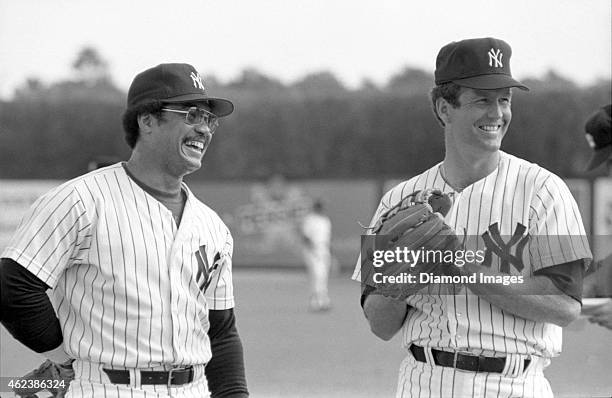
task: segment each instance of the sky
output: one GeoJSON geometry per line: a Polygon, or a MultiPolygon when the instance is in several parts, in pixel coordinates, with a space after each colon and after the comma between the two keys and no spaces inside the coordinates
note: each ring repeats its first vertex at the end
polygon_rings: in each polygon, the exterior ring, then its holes
{"type": "Polygon", "coordinates": [[[381,0],[375,1],[353,0],[173,0],[0,0],[0,98],[7,98],[29,77],[36,77],[47,84],[71,77],[71,64],[83,46],[94,46],[109,64],[112,78],[116,85],[126,91],[134,75],[161,62],[189,62],[203,74],[212,74],[223,82],[235,79],[244,68],[251,67],[289,84],[307,74],[328,70],[349,87],[357,87],[365,77],[381,85],[407,65],[433,72],[437,51],[449,42],[466,38],[492,36],[506,40],[513,48],[512,69],[515,78],[540,77],[551,69],[583,86],[611,76],[611,0],[381,0]]]}

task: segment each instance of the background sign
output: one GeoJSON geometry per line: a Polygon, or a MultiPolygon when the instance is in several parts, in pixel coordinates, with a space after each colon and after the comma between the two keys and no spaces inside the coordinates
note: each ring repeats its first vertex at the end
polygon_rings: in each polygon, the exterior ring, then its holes
{"type": "MultiPolygon", "coordinates": [[[[216,182],[188,182],[189,187],[197,197],[217,212],[231,230],[235,242],[234,263],[238,266],[302,267],[300,239],[298,229],[302,218],[310,208],[313,201],[319,199],[324,202],[325,211],[332,221],[332,250],[335,260],[345,267],[352,268],[356,262],[363,230],[359,224],[368,225],[382,195],[381,188],[389,189],[400,181],[391,179],[383,184],[377,180],[313,180],[287,181],[277,175],[268,181],[216,182]]],[[[39,196],[64,182],[57,180],[0,180],[0,251],[5,248],[24,214],[39,196]]],[[[587,232],[593,224],[595,236],[612,236],[612,178],[595,180],[593,207],[591,212],[590,182],[586,180],[566,180],[578,204],[587,232]]],[[[594,250],[603,250],[602,243],[594,242],[594,250]]],[[[612,242],[606,245],[612,249],[612,242]]]]}

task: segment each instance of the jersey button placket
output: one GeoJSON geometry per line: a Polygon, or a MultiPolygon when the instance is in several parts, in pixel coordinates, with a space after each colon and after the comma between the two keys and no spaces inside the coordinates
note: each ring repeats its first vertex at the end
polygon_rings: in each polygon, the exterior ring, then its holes
{"type": "Polygon", "coordinates": [[[178,345],[180,341],[178,333],[179,333],[179,325],[181,325],[179,306],[179,301],[182,295],[180,270],[181,258],[181,244],[177,241],[177,237],[175,234],[175,239],[172,245],[171,252],[168,261],[168,270],[170,285],[171,296],[170,297],[170,303],[172,326],[171,324],[172,336],[172,341],[173,355],[175,360],[179,360],[178,355],[179,349],[178,345]]]}
{"type": "Polygon", "coordinates": [[[449,333],[450,333],[449,338],[452,345],[455,340],[456,342],[457,326],[458,326],[456,318],[457,317],[452,315],[456,313],[456,309],[453,301],[452,296],[448,295],[442,296],[442,297],[445,302],[445,306],[443,307],[445,311],[444,315],[447,321],[449,333]]]}
{"type": "Polygon", "coordinates": [[[466,322],[467,320],[463,312],[457,312],[456,315],[457,322],[456,339],[458,345],[463,347],[467,346],[467,326],[466,322]]]}
{"type": "Polygon", "coordinates": [[[452,298],[448,300],[452,308],[448,309],[453,311],[448,313],[454,314],[453,321],[452,323],[455,328],[451,330],[454,332],[454,341],[457,347],[465,347],[467,343],[465,339],[467,331],[465,323],[466,322],[465,311],[466,310],[463,306],[464,303],[461,301],[463,296],[458,296],[456,299],[456,303],[452,298]]]}

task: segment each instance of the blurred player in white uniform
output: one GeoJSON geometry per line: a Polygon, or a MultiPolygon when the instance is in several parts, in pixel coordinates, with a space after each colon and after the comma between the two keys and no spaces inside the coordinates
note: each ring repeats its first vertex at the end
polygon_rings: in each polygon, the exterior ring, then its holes
{"type": "Polygon", "coordinates": [[[302,255],[309,274],[311,293],[309,306],[312,311],[322,311],[330,309],[331,304],[328,292],[328,287],[331,262],[330,244],[331,236],[331,222],[328,216],[325,215],[322,201],[318,200],[313,203],[312,211],[307,214],[304,218],[301,225],[301,232],[303,243],[302,255]]]}

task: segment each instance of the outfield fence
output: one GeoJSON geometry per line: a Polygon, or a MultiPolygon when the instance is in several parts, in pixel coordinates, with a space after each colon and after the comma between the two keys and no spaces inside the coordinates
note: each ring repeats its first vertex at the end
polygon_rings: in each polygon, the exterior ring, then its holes
{"type": "MultiPolygon", "coordinates": [[[[322,200],[332,223],[332,251],[337,264],[345,268],[352,268],[359,252],[360,236],[364,231],[360,224],[367,226],[383,192],[400,181],[371,179],[357,180],[301,180],[297,182],[275,178],[265,182],[254,181],[230,182],[195,182],[188,184],[195,195],[217,212],[232,231],[235,242],[234,263],[240,267],[302,267],[300,240],[298,230],[300,221],[314,200],[322,200]]],[[[601,178],[596,180],[570,179],[566,181],[578,204],[587,231],[593,236],[612,236],[612,178],[601,178]]],[[[25,212],[40,195],[63,182],[58,180],[0,180],[0,250],[7,246],[11,236],[25,212]]],[[[597,258],[612,250],[612,245],[604,239],[593,239],[593,251],[597,258]]]]}

